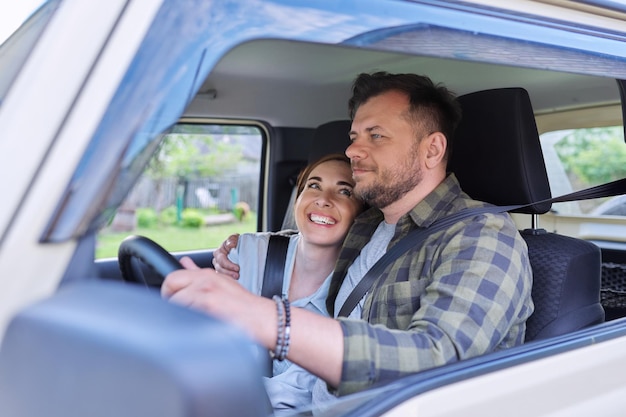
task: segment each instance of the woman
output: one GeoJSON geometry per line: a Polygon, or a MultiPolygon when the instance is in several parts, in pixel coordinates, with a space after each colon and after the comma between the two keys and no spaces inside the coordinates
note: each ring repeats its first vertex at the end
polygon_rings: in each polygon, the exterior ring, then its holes
{"type": "MultiPolygon", "coordinates": [[[[297,196],[294,207],[295,220],[299,233],[290,236],[285,262],[282,295],[288,298],[292,306],[304,308],[322,315],[327,315],[325,302],[331,275],[343,241],[356,216],[364,209],[364,203],[353,194],[354,183],[349,159],[344,154],[329,154],[310,164],[300,174],[297,181],[297,196]]],[[[273,365],[273,377],[266,380],[266,388],[275,411],[311,404],[311,391],[316,377],[298,366],[286,361],[274,360],[273,365]]],[[[271,233],[247,233],[237,237],[232,235],[225,243],[224,248],[236,241],[236,245],[229,253],[229,260],[239,265],[240,276],[239,281],[245,288],[256,294],[261,294],[268,242],[271,233]]]]}

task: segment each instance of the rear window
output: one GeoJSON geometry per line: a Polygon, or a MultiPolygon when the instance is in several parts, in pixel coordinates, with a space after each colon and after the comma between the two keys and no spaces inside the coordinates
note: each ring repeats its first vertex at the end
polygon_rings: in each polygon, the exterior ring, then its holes
{"type": "MultiPolygon", "coordinates": [[[[562,130],[545,133],[541,135],[541,143],[549,178],[552,195],[557,196],[605,183],[626,177],[626,144],[624,140],[624,131],[622,126],[562,130]]],[[[622,196],[606,198],[553,204],[553,211],[557,214],[579,216],[591,216],[614,215],[626,216],[626,201],[622,196]]]]}

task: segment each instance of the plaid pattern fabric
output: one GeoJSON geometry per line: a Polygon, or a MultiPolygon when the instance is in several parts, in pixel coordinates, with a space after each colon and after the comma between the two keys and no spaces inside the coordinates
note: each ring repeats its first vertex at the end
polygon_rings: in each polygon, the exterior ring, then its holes
{"type": "MultiPolygon", "coordinates": [[[[428,237],[423,246],[412,249],[392,263],[373,285],[366,297],[361,320],[339,319],[344,333],[344,361],[338,394],[342,395],[362,390],[376,383],[388,381],[429,368],[520,344],[524,341],[525,322],[534,309],[531,297],[532,273],[525,244],[510,216],[503,214],[479,214],[428,237]]],[[[463,193],[455,176],[450,174],[437,188],[396,224],[396,232],[390,243],[389,248],[415,227],[427,227],[438,219],[466,208],[484,205],[463,193]]],[[[380,210],[372,209],[359,216],[346,239],[331,282],[327,306],[331,315],[335,312],[334,300],[348,269],[383,218],[380,210]]]]}

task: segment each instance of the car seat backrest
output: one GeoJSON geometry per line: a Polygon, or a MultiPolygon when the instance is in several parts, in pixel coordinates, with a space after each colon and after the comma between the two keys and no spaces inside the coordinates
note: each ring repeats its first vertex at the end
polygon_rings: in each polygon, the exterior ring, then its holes
{"type": "Polygon", "coordinates": [[[317,127],[314,134],[313,141],[310,148],[308,158],[308,164],[327,154],[334,153],[344,153],[350,144],[350,139],[349,135],[351,128],[351,120],[337,120],[325,123],[317,127]]]}
{"type": "MultiPolygon", "coordinates": [[[[476,92],[458,97],[463,111],[463,118],[452,141],[452,152],[448,166],[449,171],[454,172],[464,191],[473,198],[497,205],[510,205],[527,204],[551,198],[548,179],[529,94],[523,88],[503,88],[476,92]]],[[[520,231],[528,246],[534,281],[532,295],[536,310],[528,320],[526,336],[527,341],[568,333],[604,321],[604,311],[600,303],[601,261],[600,249],[591,242],[550,233],[543,229],[534,227],[520,231]]],[[[551,206],[550,202],[531,205],[518,211],[533,215],[533,227],[536,223],[537,215],[547,212],[551,206]]]]}

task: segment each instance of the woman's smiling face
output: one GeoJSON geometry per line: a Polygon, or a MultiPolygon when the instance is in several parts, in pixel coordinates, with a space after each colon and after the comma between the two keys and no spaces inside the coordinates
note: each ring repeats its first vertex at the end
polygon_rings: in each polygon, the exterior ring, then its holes
{"type": "Polygon", "coordinates": [[[295,207],[295,219],[299,230],[307,242],[322,245],[340,246],[344,239],[355,218],[363,209],[363,203],[353,194],[354,181],[349,163],[339,160],[329,160],[321,163],[311,170],[304,183],[304,187],[296,200],[295,207]]]}

